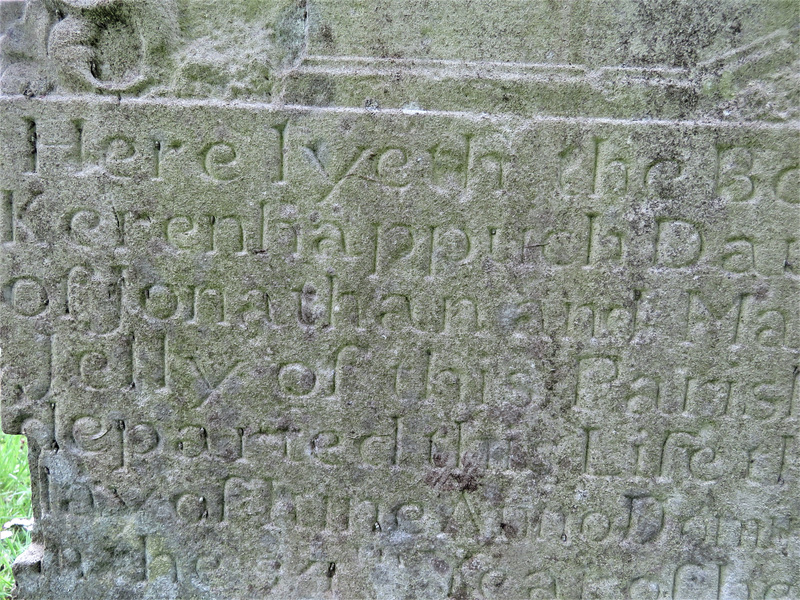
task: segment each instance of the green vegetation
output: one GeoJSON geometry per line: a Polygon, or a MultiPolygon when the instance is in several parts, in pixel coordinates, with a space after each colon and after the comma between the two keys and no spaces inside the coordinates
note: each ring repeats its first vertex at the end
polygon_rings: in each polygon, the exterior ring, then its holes
{"type": "MultiPolygon", "coordinates": [[[[0,433],[0,527],[11,519],[31,517],[30,479],[27,461],[27,445],[23,436],[8,436],[0,433]]],[[[11,535],[0,541],[0,598],[7,598],[13,584],[11,565],[13,561],[24,549],[30,540],[30,535],[23,527],[14,527],[9,530],[1,529],[0,531],[8,531],[11,535]]]]}

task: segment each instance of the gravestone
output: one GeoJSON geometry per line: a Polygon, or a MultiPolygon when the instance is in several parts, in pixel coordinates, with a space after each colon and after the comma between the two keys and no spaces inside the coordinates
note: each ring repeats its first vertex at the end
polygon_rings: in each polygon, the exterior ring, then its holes
{"type": "Polygon", "coordinates": [[[800,597],[800,432],[800,250],[798,6],[792,1],[400,1],[33,0],[2,3],[0,158],[2,423],[5,433],[27,435],[36,525],[31,546],[14,564],[18,595],[25,599],[299,598],[784,599],[800,597]]]}

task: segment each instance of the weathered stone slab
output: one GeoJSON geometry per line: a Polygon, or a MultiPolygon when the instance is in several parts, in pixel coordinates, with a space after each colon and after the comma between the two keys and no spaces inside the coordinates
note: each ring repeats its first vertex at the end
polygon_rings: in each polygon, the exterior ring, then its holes
{"type": "Polygon", "coordinates": [[[14,568],[21,598],[796,598],[800,592],[798,463],[800,404],[800,204],[797,111],[797,9],[787,3],[618,3],[474,3],[387,2],[372,6],[330,1],[282,4],[171,2],[31,2],[1,43],[4,57],[0,122],[2,419],[5,432],[28,435],[36,521],[35,542],[14,568]]]}

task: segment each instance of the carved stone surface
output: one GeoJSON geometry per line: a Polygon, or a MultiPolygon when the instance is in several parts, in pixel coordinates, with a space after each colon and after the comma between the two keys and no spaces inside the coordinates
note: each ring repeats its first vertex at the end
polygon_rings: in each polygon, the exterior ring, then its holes
{"type": "Polygon", "coordinates": [[[800,289],[800,157],[798,131],[798,8],[792,1],[463,2],[459,1],[32,0],[2,3],[0,158],[2,421],[4,432],[28,436],[36,523],[33,546],[14,565],[20,599],[474,598],[787,599],[800,597],[800,289]]]}

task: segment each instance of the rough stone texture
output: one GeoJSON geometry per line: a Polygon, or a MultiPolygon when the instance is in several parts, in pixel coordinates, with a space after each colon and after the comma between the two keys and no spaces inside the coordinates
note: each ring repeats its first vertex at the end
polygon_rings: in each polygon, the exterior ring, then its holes
{"type": "Polygon", "coordinates": [[[2,3],[0,128],[2,421],[5,432],[28,435],[36,521],[35,542],[14,566],[20,599],[480,598],[787,599],[800,597],[800,431],[800,208],[798,132],[798,7],[794,1],[367,1],[34,0],[2,3]]]}

